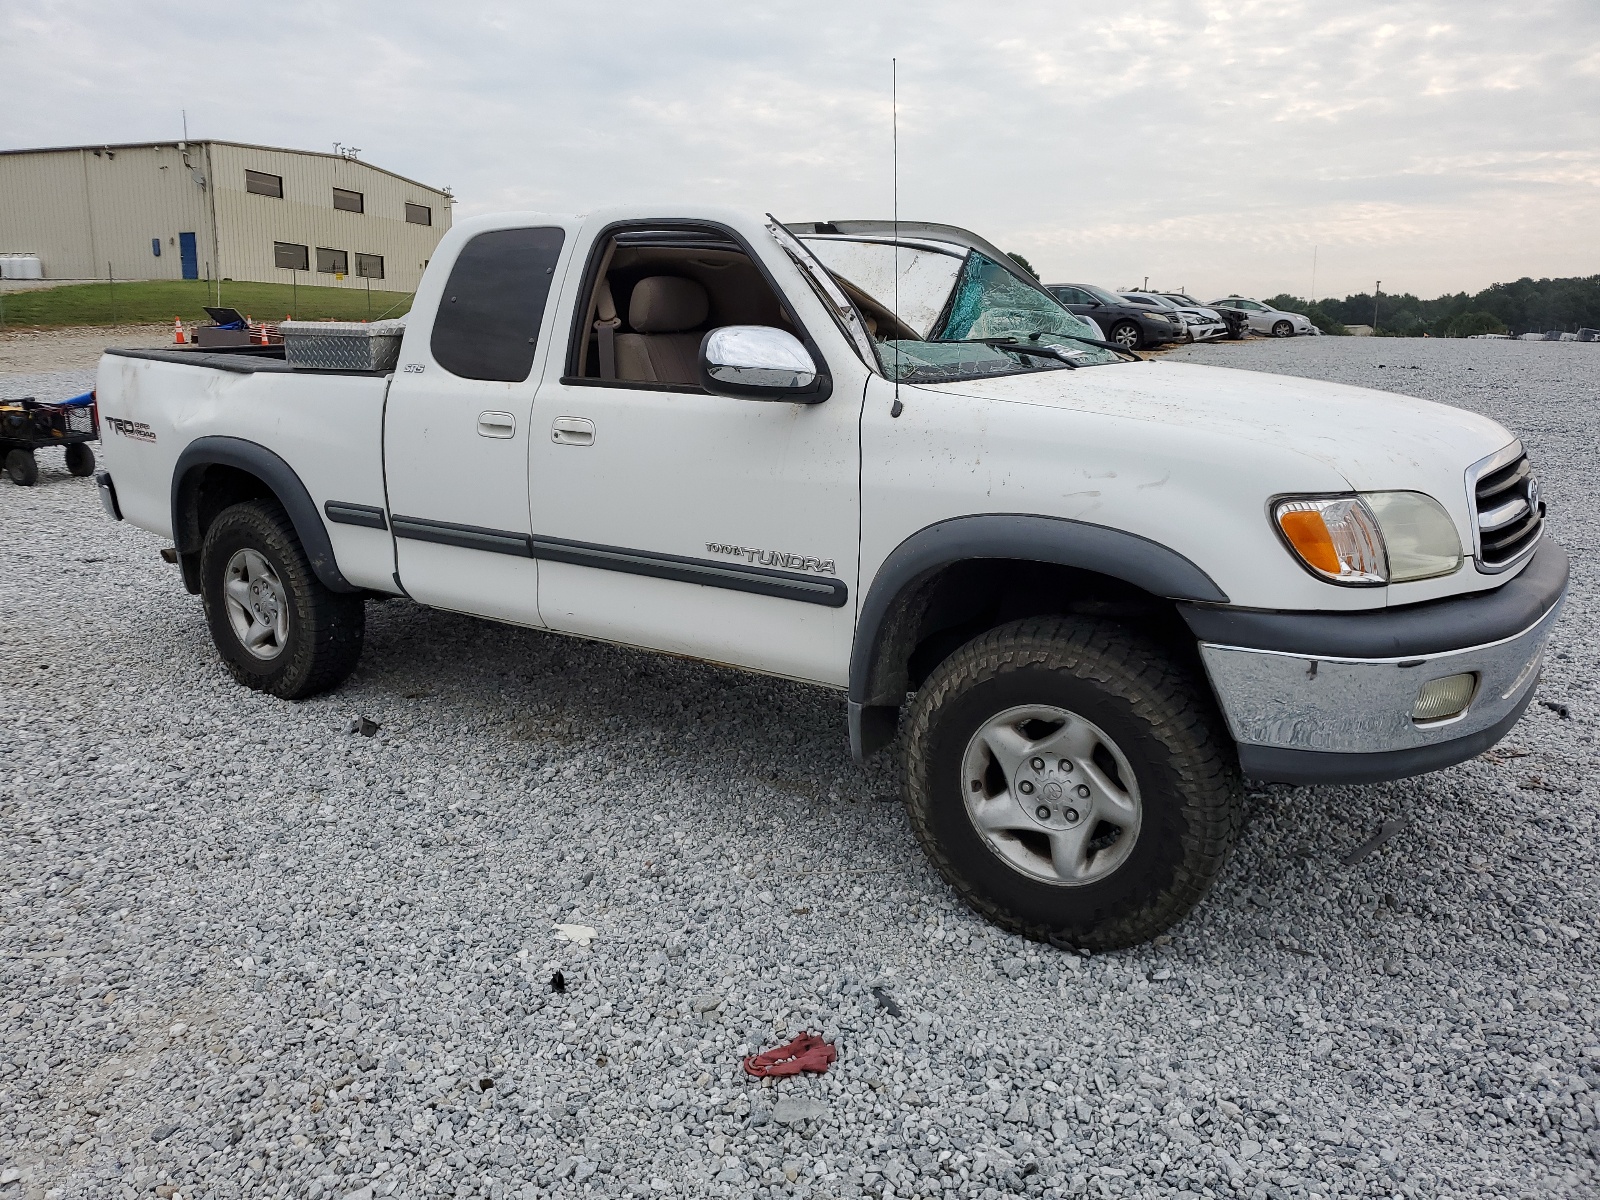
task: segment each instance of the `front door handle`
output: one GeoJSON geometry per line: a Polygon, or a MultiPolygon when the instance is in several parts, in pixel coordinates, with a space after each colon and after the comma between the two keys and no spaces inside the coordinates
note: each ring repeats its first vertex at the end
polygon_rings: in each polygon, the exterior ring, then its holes
{"type": "Polygon", "coordinates": [[[577,446],[591,446],[595,440],[595,427],[592,421],[585,418],[563,416],[555,419],[552,425],[552,441],[558,444],[577,446]]]}
{"type": "Polygon", "coordinates": [[[514,437],[516,426],[515,417],[510,413],[499,411],[486,411],[479,414],[477,420],[477,431],[480,436],[493,438],[508,439],[514,437]]]}

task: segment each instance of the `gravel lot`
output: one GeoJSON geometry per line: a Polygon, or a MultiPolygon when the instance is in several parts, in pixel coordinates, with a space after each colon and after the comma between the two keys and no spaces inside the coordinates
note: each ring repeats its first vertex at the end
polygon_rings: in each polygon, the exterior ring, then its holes
{"type": "Polygon", "coordinates": [[[171,325],[129,325],[118,327],[77,327],[65,329],[0,329],[0,393],[8,397],[29,394],[33,390],[48,392],[63,373],[70,372],[73,379],[81,375],[88,380],[85,386],[93,386],[93,374],[101,352],[108,345],[127,347],[164,347],[172,344],[173,332],[171,325]]]}
{"type": "MultiPolygon", "coordinates": [[[[1593,1196],[1600,1152],[1594,765],[1600,346],[1322,338],[1183,349],[1176,356],[1363,384],[1457,403],[1502,419],[1528,441],[1576,577],[1538,703],[1497,752],[1430,778],[1382,786],[1254,791],[1240,849],[1211,900],[1159,945],[1085,959],[1000,935],[956,904],[912,843],[887,762],[863,774],[848,760],[843,699],[817,690],[445,615],[397,601],[371,606],[364,665],[338,694],[290,705],[236,688],[212,655],[200,609],[144,532],[103,519],[92,486],[47,454],[35,490],[0,483],[0,705],[8,716],[0,766],[0,1197],[79,1197],[1012,1196],[1593,1196]],[[840,1061],[827,1075],[770,1085],[743,1077],[739,1057],[809,1027],[839,1041],[840,1061]],[[1342,862],[1385,819],[1412,824],[1354,867],[1342,862]],[[598,929],[588,948],[559,940],[556,921],[598,929]],[[346,732],[359,715],[382,724],[372,739],[346,732]]],[[[88,372],[0,376],[0,394],[68,395],[90,384],[88,372]]]]}

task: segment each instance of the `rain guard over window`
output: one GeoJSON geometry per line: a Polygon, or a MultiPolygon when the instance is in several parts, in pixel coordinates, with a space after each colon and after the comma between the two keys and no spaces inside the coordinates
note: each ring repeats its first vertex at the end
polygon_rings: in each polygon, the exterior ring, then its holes
{"type": "Polygon", "coordinates": [[[979,252],[947,244],[901,242],[897,254],[894,244],[820,236],[803,239],[864,310],[885,375],[907,382],[939,382],[997,374],[1015,374],[1126,361],[1115,352],[1090,343],[1100,340],[1095,329],[1063,307],[1055,298],[979,252]],[[994,344],[1007,338],[1027,351],[994,344]],[[898,306],[894,294],[895,265],[900,281],[898,306]]]}

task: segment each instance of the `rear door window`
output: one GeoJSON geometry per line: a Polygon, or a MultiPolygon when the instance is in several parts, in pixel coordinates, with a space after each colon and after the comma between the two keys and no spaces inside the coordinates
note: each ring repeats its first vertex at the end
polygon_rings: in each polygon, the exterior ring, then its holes
{"type": "Polygon", "coordinates": [[[564,241],[564,230],[552,226],[485,231],[468,241],[452,267],[433,326],[430,351],[440,366],[460,377],[491,381],[520,382],[528,377],[537,347],[537,339],[556,264],[564,241]]]}

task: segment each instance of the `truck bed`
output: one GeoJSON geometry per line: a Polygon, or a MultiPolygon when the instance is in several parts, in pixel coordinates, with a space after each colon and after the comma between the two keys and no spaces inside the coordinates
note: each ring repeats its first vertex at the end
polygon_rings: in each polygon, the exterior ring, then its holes
{"type": "Polygon", "coordinates": [[[303,483],[327,529],[340,569],[353,585],[393,592],[394,557],[389,532],[326,519],[327,503],[387,510],[381,446],[389,376],[372,371],[307,369],[292,366],[276,356],[175,349],[108,349],[99,366],[97,390],[102,416],[102,459],[114,480],[124,516],[133,523],[171,539],[174,474],[184,449],[200,438],[220,436],[254,442],[284,460],[303,483]]]}

